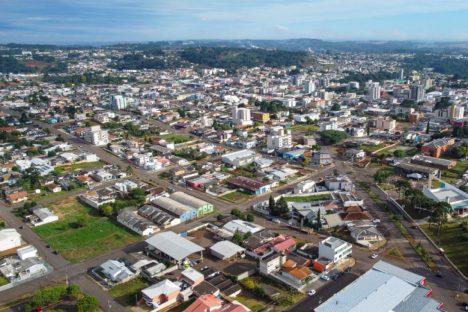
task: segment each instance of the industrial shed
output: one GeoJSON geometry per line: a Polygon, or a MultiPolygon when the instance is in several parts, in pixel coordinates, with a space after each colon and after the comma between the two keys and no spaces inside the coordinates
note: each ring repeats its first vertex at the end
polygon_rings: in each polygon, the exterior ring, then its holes
{"type": "Polygon", "coordinates": [[[171,231],[160,233],[149,238],[145,241],[148,245],[146,249],[156,257],[163,260],[168,260],[173,263],[182,264],[184,260],[188,258],[191,255],[200,252],[200,258],[203,258],[203,253],[204,248],[186,239],[171,231]]]}
{"type": "Polygon", "coordinates": [[[245,250],[245,249],[229,241],[220,241],[210,247],[211,254],[216,257],[222,260],[225,260],[230,259],[234,257],[243,255],[245,250]]]}
{"type": "Polygon", "coordinates": [[[197,211],[194,209],[170,198],[164,197],[160,197],[152,201],[152,205],[153,204],[170,213],[180,218],[181,222],[185,222],[193,219],[197,217],[197,211]]]}
{"type": "Polygon", "coordinates": [[[188,206],[196,210],[197,212],[197,216],[199,217],[212,212],[213,210],[213,206],[212,204],[202,200],[190,195],[186,194],[182,192],[174,192],[170,197],[171,199],[188,206]]]}

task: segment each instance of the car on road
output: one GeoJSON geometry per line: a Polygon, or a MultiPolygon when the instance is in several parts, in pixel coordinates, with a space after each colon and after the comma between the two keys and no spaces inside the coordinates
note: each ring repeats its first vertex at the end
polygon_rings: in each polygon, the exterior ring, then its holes
{"type": "Polygon", "coordinates": [[[53,253],[55,255],[59,255],[59,252],[56,250],[54,250],[53,253]]]}
{"type": "Polygon", "coordinates": [[[277,224],[281,224],[281,221],[279,219],[275,218],[276,219],[272,219],[272,222],[277,224]]]}
{"type": "Polygon", "coordinates": [[[441,278],[443,278],[443,275],[439,272],[437,272],[436,275],[436,277],[441,278]]]}
{"type": "Polygon", "coordinates": [[[316,294],[316,291],[312,289],[313,290],[311,290],[306,293],[310,296],[312,296],[316,294]]]}
{"type": "Polygon", "coordinates": [[[372,259],[376,259],[378,256],[379,255],[375,253],[371,255],[370,258],[372,259]]]}
{"type": "Polygon", "coordinates": [[[320,278],[325,281],[329,281],[330,279],[331,278],[327,275],[322,275],[320,278]]]}

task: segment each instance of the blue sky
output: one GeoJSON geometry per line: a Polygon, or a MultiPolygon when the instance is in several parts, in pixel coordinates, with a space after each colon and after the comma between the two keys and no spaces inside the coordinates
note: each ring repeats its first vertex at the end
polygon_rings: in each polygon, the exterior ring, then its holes
{"type": "Polygon", "coordinates": [[[0,0],[0,42],[37,43],[92,43],[203,39],[266,39],[313,38],[335,40],[412,40],[458,41],[468,40],[468,0],[268,0],[0,0]]]}

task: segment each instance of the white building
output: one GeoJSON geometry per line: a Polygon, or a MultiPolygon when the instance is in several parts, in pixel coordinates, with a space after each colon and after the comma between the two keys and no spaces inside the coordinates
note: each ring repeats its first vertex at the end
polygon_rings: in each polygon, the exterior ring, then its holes
{"type": "Polygon", "coordinates": [[[34,209],[33,208],[32,214],[33,212],[33,215],[29,217],[31,223],[34,227],[54,222],[59,220],[58,216],[56,215],[46,207],[42,207],[34,209]]]}
{"type": "Polygon", "coordinates": [[[319,258],[325,258],[335,263],[338,262],[352,254],[352,244],[335,237],[329,237],[319,243],[319,258]]]}
{"type": "Polygon", "coordinates": [[[378,82],[372,82],[374,83],[370,83],[368,93],[369,100],[372,101],[379,99],[380,99],[380,96],[381,88],[378,82]]]}
{"type": "Polygon", "coordinates": [[[127,102],[125,97],[121,95],[112,95],[110,98],[110,108],[114,110],[121,110],[127,108],[127,102]]]}
{"type": "Polygon", "coordinates": [[[237,125],[249,125],[253,124],[252,120],[251,119],[251,114],[250,109],[246,108],[240,108],[236,106],[235,105],[232,109],[232,115],[233,123],[237,125]]]}
{"type": "Polygon", "coordinates": [[[268,275],[274,272],[276,272],[280,270],[283,265],[286,261],[286,256],[278,253],[273,253],[259,260],[259,272],[264,275],[268,275]]]}
{"type": "Polygon", "coordinates": [[[460,105],[454,105],[456,104],[449,106],[449,119],[452,120],[462,119],[464,116],[464,106],[460,105]]]}
{"type": "Polygon", "coordinates": [[[107,145],[109,142],[109,136],[107,130],[102,130],[99,125],[95,125],[97,126],[91,126],[89,130],[84,133],[84,140],[94,145],[100,146],[107,145]]]}
{"type": "Polygon", "coordinates": [[[246,166],[252,163],[256,160],[260,158],[261,157],[254,152],[256,151],[248,150],[242,150],[230,153],[229,153],[222,156],[222,161],[227,164],[234,167],[246,166]]]}
{"type": "Polygon", "coordinates": [[[9,228],[7,229],[0,230],[0,252],[1,252],[21,246],[21,236],[16,230],[16,229],[9,228]]]}
{"type": "Polygon", "coordinates": [[[277,149],[290,148],[293,146],[292,141],[291,129],[285,129],[281,126],[277,126],[270,129],[270,133],[267,137],[267,148],[270,149],[277,149]]]}
{"type": "Polygon", "coordinates": [[[31,245],[30,245],[17,249],[17,254],[20,259],[23,260],[30,258],[32,258],[37,257],[37,253],[38,253],[37,249],[33,246],[31,245]]]}
{"type": "Polygon", "coordinates": [[[304,92],[307,93],[311,93],[315,92],[316,88],[315,83],[313,80],[305,80],[304,83],[304,92]]]}

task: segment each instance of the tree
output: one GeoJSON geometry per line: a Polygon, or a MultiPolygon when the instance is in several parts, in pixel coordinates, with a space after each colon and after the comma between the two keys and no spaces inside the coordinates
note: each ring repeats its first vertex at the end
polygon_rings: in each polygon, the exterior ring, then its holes
{"type": "Polygon", "coordinates": [[[64,141],[64,139],[61,134],[58,134],[56,138],[56,141],[64,141]]]}
{"type": "Polygon", "coordinates": [[[331,108],[330,110],[333,111],[339,111],[341,108],[340,104],[336,103],[334,103],[331,108]]]}
{"type": "Polygon", "coordinates": [[[273,199],[272,195],[270,195],[269,200],[269,210],[271,214],[273,214],[275,210],[276,207],[275,206],[276,204],[274,198],[273,199]]]}
{"type": "Polygon", "coordinates": [[[399,192],[399,197],[401,197],[402,193],[404,193],[406,190],[411,188],[409,181],[405,180],[400,180],[396,181],[395,185],[399,192]]]}
{"type": "Polygon", "coordinates": [[[316,220],[316,230],[319,231],[320,231],[321,227],[322,227],[321,218],[321,210],[319,209],[317,213],[316,220]]]}
{"type": "Polygon", "coordinates": [[[392,175],[392,171],[388,169],[379,169],[374,175],[374,180],[378,183],[383,183],[392,175]]]}
{"type": "Polygon", "coordinates": [[[456,156],[460,158],[467,157],[468,157],[468,143],[463,142],[461,145],[456,148],[455,153],[456,151],[456,156]]]}
{"type": "Polygon", "coordinates": [[[463,131],[462,127],[458,126],[454,126],[452,135],[455,137],[459,138],[463,137],[463,131]]]}
{"type": "Polygon", "coordinates": [[[112,205],[108,204],[106,204],[102,206],[101,205],[100,210],[103,215],[108,217],[112,215],[113,211],[113,209],[112,205]]]}
{"type": "Polygon", "coordinates": [[[339,143],[347,137],[346,133],[344,131],[332,130],[325,130],[320,133],[322,142],[326,145],[331,145],[339,143]]]}
{"type": "Polygon", "coordinates": [[[430,216],[429,221],[437,226],[437,237],[438,235],[439,237],[442,226],[448,222],[448,214],[449,214],[451,210],[451,205],[446,202],[442,201],[434,204],[432,212],[430,216]]]}
{"type": "Polygon", "coordinates": [[[98,311],[99,303],[98,301],[94,296],[84,295],[83,298],[79,299],[76,304],[78,312],[93,312],[98,311]]]}
{"type": "Polygon", "coordinates": [[[132,199],[136,200],[139,205],[140,205],[146,202],[146,197],[145,190],[137,187],[137,188],[132,189],[129,193],[129,195],[132,199]]]}
{"type": "Polygon", "coordinates": [[[66,292],[67,290],[67,295],[72,297],[76,299],[79,299],[81,297],[82,293],[80,286],[73,284],[69,286],[68,285],[66,292]]]}
{"type": "Polygon", "coordinates": [[[406,156],[406,152],[403,150],[395,150],[393,154],[395,157],[400,158],[404,158],[406,156]]]}
{"type": "Polygon", "coordinates": [[[25,123],[29,121],[29,118],[26,112],[24,112],[21,114],[21,118],[20,116],[19,120],[21,123],[25,123]]]}
{"type": "Polygon", "coordinates": [[[253,214],[252,213],[248,213],[246,219],[246,220],[250,222],[254,222],[255,218],[253,214]]]}
{"type": "Polygon", "coordinates": [[[284,215],[285,214],[289,212],[289,210],[287,202],[285,198],[283,197],[281,197],[276,203],[273,215],[278,216],[284,215]]]}

